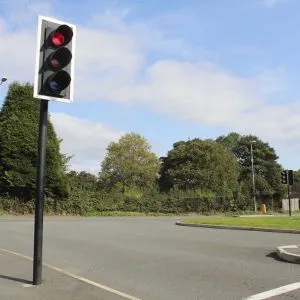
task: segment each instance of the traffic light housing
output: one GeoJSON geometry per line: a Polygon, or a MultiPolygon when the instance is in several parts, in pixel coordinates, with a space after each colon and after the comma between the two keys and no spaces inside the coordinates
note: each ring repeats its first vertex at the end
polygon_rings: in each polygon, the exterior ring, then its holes
{"type": "Polygon", "coordinates": [[[288,170],[288,183],[289,185],[293,185],[294,181],[293,170],[288,170]]]}
{"type": "Polygon", "coordinates": [[[283,170],[281,173],[281,183],[284,184],[293,185],[294,181],[293,170],[283,170]]]}
{"type": "Polygon", "coordinates": [[[65,102],[73,102],[74,77],[74,64],[76,29],[75,25],[60,21],[51,18],[39,16],[38,31],[37,43],[35,76],[34,89],[34,97],[41,99],[65,102]]]}
{"type": "Polygon", "coordinates": [[[287,184],[288,182],[288,171],[287,170],[283,170],[281,173],[281,183],[283,184],[287,184]]]}

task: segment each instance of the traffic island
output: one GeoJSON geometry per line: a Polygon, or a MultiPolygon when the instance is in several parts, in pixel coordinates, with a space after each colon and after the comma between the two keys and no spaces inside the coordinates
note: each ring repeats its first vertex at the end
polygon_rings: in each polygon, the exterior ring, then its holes
{"type": "Polygon", "coordinates": [[[287,245],[285,246],[281,246],[276,249],[276,253],[278,256],[280,258],[285,261],[295,263],[300,264],[300,249],[299,245],[287,245]]]}
{"type": "Polygon", "coordinates": [[[239,230],[258,231],[270,232],[287,233],[300,234],[300,217],[270,217],[242,218],[226,217],[224,218],[200,218],[182,220],[177,222],[176,221],[176,225],[192,227],[214,228],[219,229],[239,230]]]}

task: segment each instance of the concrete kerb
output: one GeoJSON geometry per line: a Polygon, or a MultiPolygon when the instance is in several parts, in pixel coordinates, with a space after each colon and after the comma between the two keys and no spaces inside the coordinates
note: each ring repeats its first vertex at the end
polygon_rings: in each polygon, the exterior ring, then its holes
{"type": "Polygon", "coordinates": [[[283,260],[294,263],[300,264],[300,255],[293,253],[292,253],[287,250],[295,249],[299,249],[299,246],[295,245],[285,245],[287,246],[283,246],[277,247],[276,252],[277,255],[283,260]]]}
{"type": "Polygon", "coordinates": [[[210,228],[219,229],[238,230],[255,231],[270,232],[283,233],[287,233],[300,234],[300,230],[292,229],[285,229],[273,228],[253,227],[232,226],[224,225],[203,224],[197,224],[185,223],[182,221],[178,221],[174,224],[181,226],[194,227],[210,228]]]}

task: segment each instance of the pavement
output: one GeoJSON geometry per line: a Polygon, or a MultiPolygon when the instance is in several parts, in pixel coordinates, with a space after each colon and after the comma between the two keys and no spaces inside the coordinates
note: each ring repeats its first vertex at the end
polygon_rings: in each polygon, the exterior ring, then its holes
{"type": "Polygon", "coordinates": [[[101,299],[110,300],[123,300],[124,298],[105,291],[103,290],[64,275],[48,268],[43,268],[44,279],[41,285],[37,286],[32,286],[32,262],[20,257],[6,253],[0,252],[0,264],[1,268],[0,277],[0,290],[1,300],[55,300],[59,299],[68,300],[74,299],[79,300],[97,300],[101,299]]]}
{"type": "MultiPolygon", "coordinates": [[[[259,299],[300,299],[300,283],[300,270],[298,265],[284,262],[278,259],[275,250],[279,245],[295,245],[295,234],[282,233],[224,230],[205,228],[179,227],[173,224],[181,218],[160,217],[118,218],[89,218],[47,217],[44,224],[44,249],[43,258],[45,263],[56,268],[43,267],[43,286],[33,287],[30,283],[32,275],[32,262],[24,257],[13,255],[0,251],[0,299],[8,300],[21,299],[101,299],[106,300],[117,299],[169,300],[196,299],[212,300],[259,299]],[[113,291],[126,293],[130,297],[124,298],[101,287],[110,287],[113,291]],[[268,298],[248,298],[255,294],[268,292],[268,298]]],[[[0,247],[32,258],[34,222],[32,218],[0,218],[0,247]]]]}

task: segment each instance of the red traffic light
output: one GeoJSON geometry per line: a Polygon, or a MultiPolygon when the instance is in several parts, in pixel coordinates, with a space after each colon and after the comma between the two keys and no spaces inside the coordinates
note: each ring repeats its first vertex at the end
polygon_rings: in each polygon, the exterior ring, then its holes
{"type": "Polygon", "coordinates": [[[52,45],[56,47],[64,46],[70,42],[73,36],[73,30],[67,25],[61,25],[52,33],[51,38],[52,45]]]}
{"type": "Polygon", "coordinates": [[[58,32],[54,32],[51,38],[52,43],[53,45],[58,47],[59,46],[63,45],[63,44],[65,40],[65,39],[64,35],[58,32]]]}

